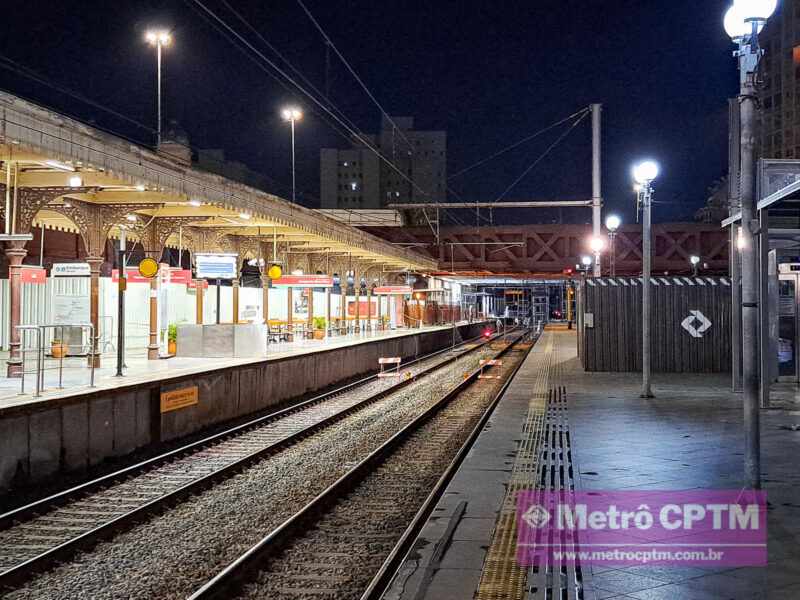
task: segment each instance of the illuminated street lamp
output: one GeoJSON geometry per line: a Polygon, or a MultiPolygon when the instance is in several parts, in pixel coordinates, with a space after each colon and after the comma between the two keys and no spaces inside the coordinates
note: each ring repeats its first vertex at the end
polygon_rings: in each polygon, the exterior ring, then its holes
{"type": "Polygon", "coordinates": [[[292,203],[296,203],[296,191],[295,146],[295,123],[303,118],[303,114],[300,108],[294,106],[283,108],[281,113],[283,120],[289,122],[291,125],[291,144],[292,166],[292,203]]]}
{"type": "MultiPolygon", "coordinates": [[[[596,236],[591,238],[589,242],[589,246],[594,256],[595,261],[595,265],[600,265],[600,260],[601,254],[605,247],[605,241],[602,237],[596,236]]],[[[598,277],[602,273],[598,273],[596,269],[594,270],[598,277]]]]}
{"type": "Polygon", "coordinates": [[[633,167],[633,177],[635,182],[639,187],[637,198],[637,207],[642,206],[643,216],[643,277],[642,300],[642,329],[643,333],[642,366],[642,390],[641,397],[648,398],[653,397],[650,378],[650,324],[651,302],[650,294],[651,264],[651,208],[653,188],[651,183],[659,176],[659,166],[654,160],[644,160],[633,167]]]}
{"type": "Polygon", "coordinates": [[[148,43],[156,47],[157,53],[157,147],[160,146],[162,139],[162,47],[170,45],[172,41],[172,37],[169,31],[165,30],[148,30],[145,35],[145,38],[148,43]]]}
{"type": "Polygon", "coordinates": [[[700,257],[695,255],[692,255],[689,260],[693,270],[693,276],[697,278],[698,272],[698,266],[700,262],[700,257]]]}
{"type": "Polygon", "coordinates": [[[742,378],[745,436],[744,466],[745,486],[755,490],[761,486],[760,463],[759,368],[758,309],[759,270],[756,253],[756,234],[758,223],[755,212],[755,198],[754,151],[758,66],[764,52],[759,45],[758,35],[777,7],[777,0],[735,0],[724,16],[724,28],[737,48],[733,55],[737,58],[740,75],[739,111],[740,157],[739,171],[741,218],[740,225],[741,243],[737,242],[741,247],[741,334],[742,378]]]}
{"type": "Polygon", "coordinates": [[[615,242],[615,238],[617,234],[617,231],[621,225],[621,218],[616,215],[609,215],[606,220],[606,227],[608,231],[610,255],[610,274],[612,278],[616,276],[615,242]]]}

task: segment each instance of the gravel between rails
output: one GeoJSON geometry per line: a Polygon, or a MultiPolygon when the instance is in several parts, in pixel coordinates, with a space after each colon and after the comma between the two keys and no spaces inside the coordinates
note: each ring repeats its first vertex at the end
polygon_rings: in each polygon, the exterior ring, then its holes
{"type": "MultiPolygon", "coordinates": [[[[396,385],[397,378],[377,379],[285,416],[210,444],[187,455],[177,457],[137,475],[130,476],[117,483],[23,522],[16,526],[0,532],[0,572],[35,557],[42,552],[87,532],[125,513],[218,470],[258,450],[270,446],[296,432],[349,408],[378,393],[396,385]]],[[[403,369],[403,375],[415,375],[448,359],[453,354],[444,353],[403,369]]],[[[467,345],[455,352],[460,354],[475,346],[467,345]]]]}
{"type": "Polygon", "coordinates": [[[185,598],[313,498],[386,439],[433,403],[466,372],[476,368],[479,360],[495,354],[495,350],[484,347],[417,381],[299,443],[161,514],[43,574],[8,594],[8,598],[39,598],[72,600],[76,598],[117,599],[185,598]]]}
{"type": "MultiPolygon", "coordinates": [[[[290,598],[294,600],[315,599],[358,600],[393,548],[436,483],[460,449],[502,385],[500,379],[482,382],[467,389],[405,441],[373,472],[307,530],[295,539],[272,560],[268,560],[254,583],[246,586],[241,596],[249,600],[290,598]]],[[[525,355],[518,351],[506,354],[502,371],[508,374],[525,355]]]]}

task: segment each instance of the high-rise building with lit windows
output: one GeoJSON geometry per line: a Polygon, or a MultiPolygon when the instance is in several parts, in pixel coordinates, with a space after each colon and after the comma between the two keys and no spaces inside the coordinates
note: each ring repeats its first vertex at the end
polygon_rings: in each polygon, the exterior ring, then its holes
{"type": "Polygon", "coordinates": [[[761,126],[759,130],[758,147],[759,156],[763,158],[800,158],[800,0],[781,0],[775,13],[769,20],[759,37],[760,43],[765,52],[759,73],[760,84],[759,89],[761,126]]]}
{"type": "Polygon", "coordinates": [[[371,147],[378,149],[386,160],[379,158],[376,153],[356,139],[350,149],[321,149],[320,187],[321,209],[369,209],[382,208],[393,203],[432,202],[444,202],[446,198],[446,133],[442,131],[416,131],[412,117],[383,118],[380,134],[364,137],[371,147]]]}

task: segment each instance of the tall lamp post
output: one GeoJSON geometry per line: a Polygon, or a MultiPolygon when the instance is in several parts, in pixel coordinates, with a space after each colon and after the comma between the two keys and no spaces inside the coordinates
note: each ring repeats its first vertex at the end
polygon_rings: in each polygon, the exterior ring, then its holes
{"type": "Polygon", "coordinates": [[[605,224],[608,231],[610,256],[610,276],[615,278],[616,274],[615,240],[619,228],[621,224],[621,220],[619,216],[615,215],[609,215],[606,220],[605,224]]]}
{"type": "Polygon", "coordinates": [[[651,209],[653,188],[652,183],[657,177],[659,173],[659,168],[657,163],[651,160],[646,160],[636,165],[633,170],[633,176],[638,188],[638,199],[643,212],[643,276],[642,299],[642,387],[641,398],[654,398],[651,388],[650,357],[650,334],[651,300],[650,293],[651,281],[651,209]]]}
{"type": "Polygon", "coordinates": [[[598,277],[602,276],[602,271],[596,267],[601,264],[601,254],[605,247],[605,240],[599,236],[593,236],[590,241],[590,248],[594,256],[594,275],[598,277]]]}
{"type": "Polygon", "coordinates": [[[172,40],[171,34],[165,30],[150,30],[146,32],[145,38],[148,43],[155,46],[157,50],[157,146],[160,146],[162,139],[162,47],[168,46],[172,40]]]}
{"type": "Polygon", "coordinates": [[[694,277],[698,277],[698,268],[700,261],[700,257],[696,255],[691,255],[689,261],[692,267],[692,272],[694,277]]]}
{"type": "Polygon", "coordinates": [[[756,237],[758,222],[756,218],[754,190],[755,186],[754,165],[756,91],[756,74],[763,51],[759,46],[758,35],[776,8],[777,0],[735,0],[724,16],[724,28],[738,48],[733,54],[737,58],[740,75],[739,111],[740,117],[740,189],[742,246],[741,250],[742,306],[742,377],[745,441],[744,473],[745,485],[753,489],[760,489],[760,433],[759,410],[758,337],[758,299],[759,271],[757,258],[756,237]]]}
{"type": "Polygon", "coordinates": [[[284,120],[290,123],[291,127],[291,153],[292,175],[292,203],[296,203],[296,179],[295,156],[295,123],[302,119],[303,114],[300,108],[293,106],[284,108],[281,113],[284,120]]]}

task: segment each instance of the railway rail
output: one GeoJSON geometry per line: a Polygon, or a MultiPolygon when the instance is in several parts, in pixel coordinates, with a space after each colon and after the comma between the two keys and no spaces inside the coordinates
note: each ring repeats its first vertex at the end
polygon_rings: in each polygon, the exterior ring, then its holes
{"type": "Polygon", "coordinates": [[[517,344],[529,339],[523,333],[495,357],[505,355],[502,379],[478,380],[482,370],[478,367],[311,501],[250,548],[191,596],[191,600],[230,598],[236,594],[248,598],[324,598],[373,600],[378,598],[444,489],[533,344],[517,344]]]}
{"type": "Polygon", "coordinates": [[[400,380],[371,376],[286,409],[259,418],[132,466],[14,510],[0,516],[0,590],[15,587],[73,553],[129,528],[149,515],[163,511],[180,500],[208,488],[248,466],[325,429],[387,396],[481,348],[494,342],[495,336],[489,339],[475,338],[460,345],[419,358],[402,365],[400,380]]]}

